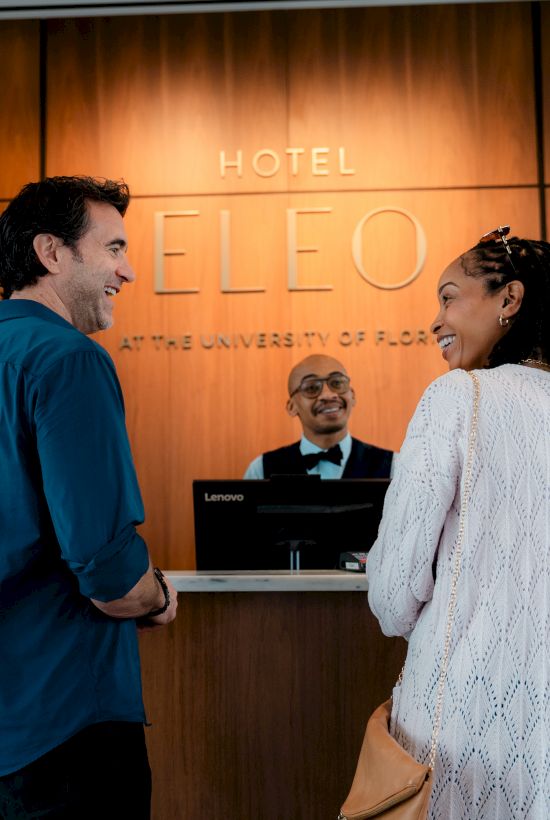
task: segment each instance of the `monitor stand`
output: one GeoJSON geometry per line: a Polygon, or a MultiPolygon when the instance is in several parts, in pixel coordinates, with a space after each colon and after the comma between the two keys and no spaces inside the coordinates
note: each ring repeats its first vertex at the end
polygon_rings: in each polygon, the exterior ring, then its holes
{"type": "Polygon", "coordinates": [[[312,540],[298,539],[290,539],[278,542],[277,542],[276,546],[285,548],[289,550],[290,562],[290,572],[300,572],[300,549],[305,547],[306,548],[316,546],[316,542],[312,540]]]}

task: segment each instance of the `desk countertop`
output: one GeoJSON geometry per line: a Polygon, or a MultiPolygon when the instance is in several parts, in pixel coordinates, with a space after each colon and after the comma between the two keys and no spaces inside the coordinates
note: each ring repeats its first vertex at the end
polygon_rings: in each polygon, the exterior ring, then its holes
{"type": "Polygon", "coordinates": [[[255,592],[259,591],[270,592],[322,591],[327,592],[358,591],[366,592],[368,588],[366,575],[361,573],[333,570],[304,570],[292,572],[288,570],[283,570],[256,572],[217,572],[168,570],[164,573],[171,580],[178,592],[255,592]]]}

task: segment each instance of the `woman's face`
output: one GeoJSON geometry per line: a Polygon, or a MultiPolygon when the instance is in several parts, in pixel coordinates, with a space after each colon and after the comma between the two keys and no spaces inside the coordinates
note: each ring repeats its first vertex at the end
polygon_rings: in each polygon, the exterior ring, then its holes
{"type": "Polygon", "coordinates": [[[440,308],[430,330],[435,334],[443,356],[451,370],[458,368],[469,370],[482,368],[487,365],[489,356],[493,348],[506,332],[508,328],[499,326],[499,316],[503,310],[505,299],[505,292],[488,293],[485,289],[483,278],[476,278],[465,274],[458,258],[443,272],[438,284],[438,296],[440,308]]]}

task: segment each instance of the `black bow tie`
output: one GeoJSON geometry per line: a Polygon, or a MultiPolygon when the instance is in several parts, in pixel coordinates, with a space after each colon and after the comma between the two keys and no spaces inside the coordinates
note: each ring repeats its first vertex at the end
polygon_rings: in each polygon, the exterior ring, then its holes
{"type": "Polygon", "coordinates": [[[327,451],[321,451],[314,453],[307,454],[302,456],[306,470],[310,470],[314,467],[321,461],[328,461],[338,465],[340,465],[342,460],[342,451],[340,445],[336,444],[327,451]]]}

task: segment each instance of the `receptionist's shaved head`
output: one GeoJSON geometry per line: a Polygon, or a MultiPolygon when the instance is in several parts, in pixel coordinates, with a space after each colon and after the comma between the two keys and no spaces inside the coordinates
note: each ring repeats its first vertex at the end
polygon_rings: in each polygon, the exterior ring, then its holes
{"type": "Polygon", "coordinates": [[[334,358],[323,354],[314,354],[307,357],[295,365],[290,372],[288,380],[288,386],[289,394],[293,392],[306,377],[324,377],[332,373],[338,372],[347,375],[347,371],[343,364],[334,358]]]}

